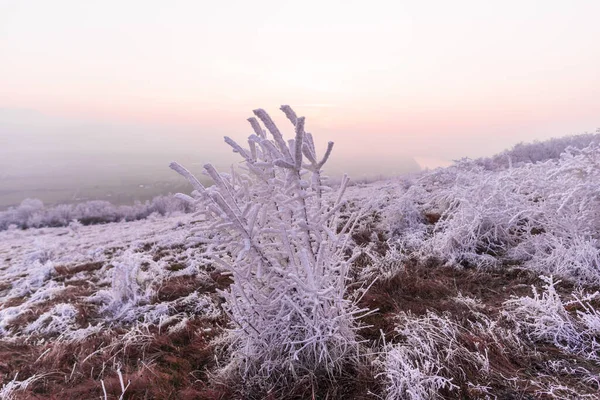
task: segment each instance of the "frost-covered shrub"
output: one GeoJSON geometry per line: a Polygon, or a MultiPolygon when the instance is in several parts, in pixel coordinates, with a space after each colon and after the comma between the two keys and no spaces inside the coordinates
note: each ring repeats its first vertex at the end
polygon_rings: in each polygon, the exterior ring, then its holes
{"type": "Polygon", "coordinates": [[[121,256],[121,260],[114,263],[114,267],[109,270],[110,282],[110,289],[100,290],[86,300],[90,302],[102,305],[101,310],[109,315],[111,319],[123,322],[131,322],[140,318],[151,319],[157,319],[164,314],[168,314],[167,310],[159,309],[160,305],[148,306],[152,298],[156,293],[156,289],[164,276],[164,271],[154,262],[149,254],[128,251],[121,256]]]}
{"type": "Polygon", "coordinates": [[[458,171],[453,187],[440,191],[432,198],[438,209],[444,209],[433,231],[430,244],[437,254],[451,263],[460,263],[464,265],[487,266],[494,265],[509,248],[516,245],[525,230],[530,228],[526,225],[535,223],[539,218],[535,209],[528,204],[528,195],[523,192],[527,182],[520,181],[521,188],[516,188],[513,171],[492,174],[476,168],[458,171]]]}
{"type": "Polygon", "coordinates": [[[83,224],[86,225],[110,222],[115,222],[120,219],[111,203],[107,201],[99,200],[93,200],[76,205],[75,210],[76,214],[81,217],[77,219],[83,224]]]}
{"type": "Polygon", "coordinates": [[[205,170],[215,183],[207,189],[181,165],[172,162],[171,167],[187,178],[194,187],[193,198],[183,195],[206,215],[211,224],[197,239],[207,246],[206,256],[230,274],[234,280],[230,288],[222,293],[226,301],[225,308],[235,327],[231,332],[232,360],[228,368],[248,379],[255,377],[257,384],[265,387],[278,379],[321,372],[333,374],[339,371],[342,365],[358,353],[355,332],[356,306],[346,296],[346,283],[350,260],[344,254],[352,219],[342,224],[338,217],[347,180],[343,179],[338,196],[329,201],[323,194],[330,189],[324,185],[321,169],[329,157],[334,144],[330,142],[323,158],[318,160],[312,134],[305,132],[304,117],[297,117],[289,106],[281,106],[282,110],[295,128],[295,138],[286,142],[266,111],[260,109],[253,111],[271,134],[271,140],[255,118],[248,119],[255,133],[248,138],[248,148],[243,148],[228,137],[224,140],[243,158],[242,168],[219,174],[211,164],[205,165],[205,170]]]}
{"type": "Polygon", "coordinates": [[[405,255],[395,247],[391,247],[382,255],[371,250],[370,245],[365,248],[361,251],[368,256],[370,262],[364,267],[360,271],[358,275],[358,281],[367,282],[372,282],[376,280],[380,281],[384,281],[392,278],[404,270],[405,255]]]}
{"type": "MultiPolygon", "coordinates": [[[[442,398],[440,391],[455,392],[459,389],[457,380],[464,382],[471,378],[466,375],[468,368],[484,382],[490,372],[490,364],[487,348],[482,346],[474,351],[468,337],[481,336],[491,346],[511,346],[516,343],[510,335],[500,340],[495,324],[480,313],[481,321],[472,322],[469,328],[465,328],[447,316],[440,316],[428,311],[426,315],[419,317],[404,313],[398,315],[396,326],[397,342],[385,345],[375,365],[381,371],[377,376],[383,380],[387,399],[401,399],[420,400],[442,398]]],[[[470,385],[478,385],[468,381],[470,385]]]]}
{"type": "Polygon", "coordinates": [[[393,236],[405,236],[411,234],[419,233],[423,230],[426,221],[422,211],[415,202],[411,198],[415,189],[410,187],[408,191],[403,197],[395,200],[391,208],[391,213],[389,210],[386,216],[386,222],[389,226],[388,228],[393,236]]]}
{"type": "Polygon", "coordinates": [[[441,389],[451,390],[458,388],[452,384],[452,379],[441,375],[444,369],[443,360],[446,356],[440,353],[441,347],[456,341],[457,328],[446,320],[433,315],[429,317],[434,319],[426,323],[422,321],[417,322],[406,315],[401,315],[401,322],[403,326],[398,329],[400,334],[412,327],[418,330],[408,332],[405,343],[386,346],[383,351],[381,364],[384,371],[379,376],[384,378],[386,393],[389,400],[403,398],[413,400],[420,400],[437,398],[441,389]],[[438,341],[437,337],[444,339],[438,341]]]}
{"type": "Polygon", "coordinates": [[[504,316],[514,323],[518,330],[523,332],[536,342],[546,342],[551,343],[569,353],[574,353],[595,361],[600,361],[600,312],[592,306],[591,301],[598,298],[600,294],[596,293],[589,295],[574,293],[571,301],[563,301],[556,290],[556,285],[561,281],[554,281],[553,277],[540,276],[545,283],[541,294],[533,287],[533,297],[522,297],[512,299],[504,303],[504,316]],[[568,308],[580,308],[574,312],[568,310],[568,308]]]}
{"type": "Polygon", "coordinates": [[[546,274],[553,274],[579,282],[596,282],[600,277],[600,196],[597,190],[600,185],[600,146],[593,144],[583,149],[569,148],[557,159],[496,171],[489,171],[471,162],[463,160],[452,167],[426,174],[416,181],[389,211],[404,217],[389,228],[399,249],[420,258],[433,256],[454,265],[474,267],[493,267],[508,263],[522,263],[527,267],[546,274]],[[414,210],[418,210],[424,218],[416,219],[414,210]]]}

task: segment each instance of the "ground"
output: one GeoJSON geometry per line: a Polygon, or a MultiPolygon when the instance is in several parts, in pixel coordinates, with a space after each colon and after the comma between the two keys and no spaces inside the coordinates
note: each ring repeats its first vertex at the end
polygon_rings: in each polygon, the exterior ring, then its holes
{"type": "MultiPolygon", "coordinates": [[[[0,397],[19,399],[75,399],[90,398],[125,399],[332,398],[358,399],[391,398],[404,381],[394,383],[393,370],[406,357],[411,347],[439,362],[426,379],[436,378],[439,386],[423,385],[423,390],[434,390],[437,397],[470,399],[487,398],[508,399],[597,397],[600,368],[598,361],[522,329],[509,314],[518,308],[511,300],[533,298],[533,286],[541,293],[547,290],[537,273],[516,264],[486,269],[450,264],[438,259],[397,257],[381,209],[370,214],[353,236],[355,246],[365,251],[354,264],[348,295],[361,294],[359,305],[374,311],[362,320],[363,353],[360,365],[349,366],[340,377],[314,377],[291,388],[274,387],[270,393],[257,393],[219,373],[227,363],[226,330],[232,325],[223,311],[219,290],[227,290],[231,279],[202,258],[202,245],[190,240],[193,229],[202,229],[206,222],[191,214],[101,225],[0,231],[0,397]]],[[[403,187],[398,181],[353,187],[348,194],[350,207],[374,196],[389,202],[403,187]]],[[[566,299],[579,287],[591,294],[600,288],[593,285],[582,286],[566,281],[555,285],[559,296],[566,299]]],[[[583,307],[569,302],[566,311],[575,318],[583,307]]],[[[425,371],[428,359],[410,358],[421,372],[425,371]]],[[[440,216],[424,215],[427,224],[436,224],[440,216]]],[[[402,388],[403,398],[419,398],[402,388]]],[[[586,303],[599,306],[597,296],[586,303]]]]}

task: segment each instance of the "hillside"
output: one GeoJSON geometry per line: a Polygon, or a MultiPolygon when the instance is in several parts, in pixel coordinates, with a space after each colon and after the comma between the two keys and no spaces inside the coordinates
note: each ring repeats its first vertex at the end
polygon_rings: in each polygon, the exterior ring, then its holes
{"type": "Polygon", "coordinates": [[[195,239],[198,232],[208,231],[211,221],[192,213],[153,214],[139,221],[19,229],[14,225],[0,233],[0,399],[85,398],[170,399],[283,398],[405,399],[456,398],[469,399],[600,398],[600,148],[595,134],[557,142],[560,152],[547,151],[549,144],[522,145],[488,160],[461,160],[453,166],[395,179],[348,187],[341,220],[357,212],[362,216],[352,233],[348,258],[352,254],[347,296],[357,298],[359,308],[373,310],[361,319],[359,361],[336,376],[311,375],[291,386],[273,384],[271,388],[237,380],[228,370],[230,320],[223,307],[223,294],[232,282],[219,264],[207,262],[205,244],[195,239]]]}

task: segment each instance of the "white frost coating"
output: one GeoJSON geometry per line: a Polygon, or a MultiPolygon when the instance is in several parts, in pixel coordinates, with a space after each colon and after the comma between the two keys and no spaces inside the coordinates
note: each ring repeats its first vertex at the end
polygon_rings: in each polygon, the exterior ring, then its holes
{"type": "MultiPolygon", "coordinates": [[[[76,341],[114,326],[136,323],[144,318],[157,320],[176,311],[169,306],[178,299],[160,304],[150,304],[163,279],[177,276],[192,275],[199,281],[211,282],[205,270],[207,258],[198,254],[198,248],[187,248],[186,239],[190,234],[187,225],[191,219],[198,220],[192,214],[155,219],[88,226],[78,226],[76,235],[71,228],[53,228],[0,231],[0,311],[0,337],[4,340],[19,340],[27,336],[55,337],[59,340],[76,341]],[[78,307],[91,308],[103,317],[91,320],[77,317],[62,331],[46,332],[43,321],[51,322],[53,318],[39,320],[42,306],[47,311],[58,304],[67,302],[78,307]],[[32,250],[51,249],[48,262],[42,263],[38,257],[32,257],[32,250]],[[174,262],[182,268],[175,272],[168,270],[174,262]],[[31,325],[30,315],[36,315],[40,323],[31,325]],[[68,272],[87,265],[92,266],[76,273],[68,272]],[[158,252],[166,256],[159,259],[154,255],[158,252]]],[[[189,306],[190,313],[194,313],[194,308],[189,306]]]]}
{"type": "Polygon", "coordinates": [[[600,198],[598,191],[600,184],[600,146],[593,144],[582,149],[568,148],[560,157],[535,164],[521,164],[508,169],[488,170],[474,162],[466,160],[459,161],[455,166],[426,173],[411,182],[407,191],[389,211],[390,230],[395,236],[399,248],[409,256],[424,258],[434,256],[450,264],[471,267],[499,267],[506,263],[519,264],[547,275],[551,274],[580,283],[596,284],[600,279],[600,198]]]}
{"type": "Polygon", "coordinates": [[[267,129],[272,135],[276,145],[278,146],[279,150],[285,157],[288,161],[291,157],[290,150],[287,146],[280,131],[271,118],[264,109],[257,109],[253,110],[254,114],[261,120],[267,129]]]}
{"type": "Polygon", "coordinates": [[[128,206],[122,205],[117,206],[102,200],[92,200],[76,204],[61,204],[54,206],[44,206],[40,200],[34,199],[24,199],[18,207],[11,207],[5,211],[0,211],[0,231],[19,228],[24,229],[47,227],[69,227],[69,230],[64,230],[66,234],[76,235],[79,227],[83,225],[107,223],[121,221],[131,221],[143,219],[154,213],[162,215],[170,215],[191,212],[190,208],[184,203],[170,195],[160,195],[147,202],[128,206]]]}
{"type": "MultiPolygon", "coordinates": [[[[480,395],[485,395],[489,388],[487,384],[496,372],[490,364],[489,348],[501,349],[507,353],[521,351],[522,345],[518,337],[481,313],[475,313],[476,320],[461,324],[447,315],[438,315],[429,311],[426,315],[418,317],[405,313],[398,314],[396,327],[397,343],[386,343],[375,364],[379,371],[378,377],[383,378],[386,399],[391,400],[399,399],[424,400],[443,398],[450,392],[456,396],[460,393],[457,379],[476,389],[480,395]],[[474,376],[467,376],[465,369],[476,371],[478,383],[464,382],[474,376]],[[473,347],[472,337],[481,337],[481,342],[473,347]]],[[[488,398],[484,396],[476,398],[488,398]]]]}
{"type": "Polygon", "coordinates": [[[440,398],[439,391],[443,389],[452,390],[459,389],[452,382],[447,366],[452,360],[454,353],[461,350],[458,345],[457,335],[459,326],[447,319],[431,313],[422,318],[415,318],[410,315],[400,314],[396,331],[400,334],[405,336],[406,340],[402,343],[386,345],[377,364],[383,370],[378,376],[384,378],[386,391],[388,400],[399,399],[422,400],[440,398]]]}
{"type": "Polygon", "coordinates": [[[78,313],[77,309],[73,305],[62,303],[56,305],[48,312],[44,313],[33,322],[25,328],[25,332],[30,333],[35,332],[39,334],[47,334],[62,333],[71,329],[74,325],[76,317],[78,313]]]}
{"type": "Polygon", "coordinates": [[[534,342],[549,342],[566,352],[576,354],[595,361],[600,361],[600,312],[592,306],[591,301],[600,297],[599,293],[590,294],[576,293],[572,295],[573,299],[566,302],[562,300],[556,290],[556,285],[561,281],[555,281],[552,277],[540,276],[545,283],[544,290],[541,294],[533,287],[533,297],[523,297],[511,299],[504,304],[506,318],[512,321],[518,329],[528,335],[534,342]],[[566,309],[570,306],[576,306],[581,309],[573,313],[566,309]]]}
{"type": "Polygon", "coordinates": [[[123,261],[115,263],[112,272],[111,291],[99,291],[96,296],[99,302],[107,302],[105,310],[110,312],[116,320],[133,321],[142,316],[147,320],[155,321],[160,316],[168,313],[166,309],[162,311],[163,304],[146,306],[154,294],[154,288],[164,277],[165,273],[156,264],[148,254],[131,252],[127,252],[122,256],[123,261]]]}
{"type": "MultiPolygon", "coordinates": [[[[263,130],[255,119],[249,119],[256,135],[251,135],[248,140],[251,151],[246,150],[227,137],[226,141],[244,160],[244,171],[228,174],[218,173],[210,164],[204,167],[216,184],[198,192],[196,196],[200,208],[212,224],[197,240],[207,244],[206,256],[232,274],[233,282],[229,289],[222,293],[226,300],[225,309],[236,326],[231,333],[233,356],[228,368],[248,377],[261,377],[260,384],[266,384],[279,377],[301,375],[319,370],[331,373],[339,371],[343,364],[356,355],[358,347],[355,336],[355,319],[359,312],[351,299],[345,298],[349,263],[344,254],[350,223],[340,232],[339,209],[347,181],[343,181],[338,202],[326,202],[322,195],[324,191],[321,169],[332,149],[331,142],[324,158],[318,161],[312,139],[304,130],[304,117],[299,117],[286,105],[282,109],[295,126],[295,139],[287,143],[265,110],[254,111],[274,138],[268,140],[263,134],[263,130]],[[308,162],[302,162],[306,154],[310,155],[308,162]]],[[[180,166],[178,171],[194,184],[195,180],[180,166]]]]}
{"type": "Polygon", "coordinates": [[[23,390],[26,390],[29,385],[38,380],[43,378],[46,375],[34,375],[22,381],[17,381],[18,374],[11,380],[1,386],[0,391],[0,399],[9,400],[18,399],[19,397],[16,392],[23,390]]]}
{"type": "Polygon", "coordinates": [[[221,312],[215,304],[214,300],[210,296],[206,295],[199,295],[196,291],[187,296],[179,299],[175,302],[178,304],[189,306],[192,308],[194,314],[208,319],[217,318],[221,316],[221,312]]]}
{"type": "MultiPolygon", "coordinates": [[[[324,159],[317,158],[311,134],[285,142],[294,158],[301,142],[303,157],[298,188],[288,190],[301,195],[258,193],[252,188],[256,180],[287,189],[289,174],[296,181],[296,158],[286,159],[273,141],[265,140],[265,131],[254,118],[257,129],[249,139],[249,149],[241,148],[250,158],[242,170],[232,171],[221,186],[226,189],[216,201],[231,206],[241,223],[184,215],[91,226],[74,223],[69,227],[24,229],[18,224],[2,231],[2,218],[37,226],[65,207],[46,208],[48,217],[41,218],[35,202],[26,201],[16,210],[0,213],[0,338],[6,343],[28,343],[43,347],[55,342],[96,340],[96,336],[110,339],[101,348],[86,356],[92,359],[109,348],[149,345],[158,328],[162,336],[183,329],[196,332],[197,323],[220,324],[223,319],[216,295],[160,292],[172,277],[184,277],[204,288],[213,285],[214,268],[234,269],[255,252],[251,239],[241,236],[235,252],[216,254],[224,241],[211,232],[245,226],[257,241],[273,237],[282,241],[262,242],[267,257],[282,257],[277,272],[286,273],[282,248],[301,249],[293,260],[299,271],[288,280],[296,287],[309,290],[317,286],[309,246],[302,245],[304,232],[316,230],[302,218],[294,225],[294,212],[303,200],[310,208],[319,200],[318,187],[331,192],[322,198],[320,223],[336,216],[335,195],[328,186],[319,186],[315,169],[324,159]],[[265,227],[278,215],[267,201],[239,203],[248,191],[259,199],[280,200],[286,218],[294,227],[281,236],[281,225],[265,227]],[[121,287],[114,274],[120,274],[133,286],[121,287]],[[285,166],[286,171],[277,170],[273,164],[285,166]],[[71,305],[85,312],[77,315],[71,305]],[[227,182],[238,182],[239,186],[228,186],[227,182]]],[[[431,255],[468,266],[493,266],[503,268],[511,264],[597,285],[600,234],[598,230],[598,148],[569,150],[555,160],[540,154],[531,158],[545,163],[523,164],[524,155],[514,154],[511,168],[488,167],[477,162],[462,161],[453,167],[376,184],[348,186],[342,220],[356,210],[356,206],[372,198],[382,218],[375,227],[389,227],[391,248],[382,257],[367,242],[361,250],[372,258],[359,273],[357,282],[396,276],[410,258],[420,262],[431,255]]],[[[399,323],[407,334],[386,338],[391,344],[373,350],[382,352],[378,365],[386,383],[390,394],[406,388],[429,395],[432,387],[448,381],[473,398],[494,398],[500,381],[516,393],[526,389],[531,396],[572,399],[597,397],[600,381],[597,371],[600,324],[597,295],[577,292],[571,297],[547,288],[527,297],[513,299],[503,306],[504,317],[483,323],[480,328],[467,326],[462,318],[455,320],[463,327],[453,326],[451,317],[414,317],[414,324],[399,323]],[[499,353],[531,360],[534,369],[514,374],[495,364],[499,353]],[[460,342],[463,335],[477,338],[477,350],[460,342]],[[486,376],[485,350],[492,346],[490,376],[486,376]],[[467,383],[459,368],[482,373],[467,383]],[[427,367],[415,369],[420,353],[427,367]],[[448,322],[457,336],[440,327],[448,322]],[[411,349],[420,349],[430,343],[429,349],[416,354],[411,349]],[[434,361],[423,355],[436,353],[434,361]],[[384,375],[384,364],[391,368],[384,375]]],[[[446,299],[480,322],[491,311],[488,300],[481,302],[470,292],[446,299]]],[[[14,371],[0,385],[0,398],[27,396],[14,390],[26,386],[24,371],[16,379],[14,371]]],[[[88,202],[82,215],[108,217],[118,209],[88,202]]],[[[186,202],[199,205],[204,213],[222,212],[210,196],[202,200],[185,195],[186,202]]],[[[262,268],[249,278],[270,282],[269,268],[262,268]]],[[[45,351],[41,357],[46,365],[55,354],[45,351]]],[[[328,230],[326,239],[334,241],[338,230],[328,230]]],[[[324,290],[316,293],[320,300],[331,294],[324,290]]],[[[458,390],[442,391],[443,395],[459,395],[458,390]]],[[[72,371],[88,375],[79,364],[72,371]]],[[[317,261],[328,255],[324,252],[315,254],[317,261]]],[[[361,222],[356,225],[359,231],[369,227],[361,222]]],[[[250,290],[245,293],[253,300],[258,296],[250,290]]],[[[240,362],[229,367],[238,369],[245,366],[240,362]]],[[[248,354],[257,355],[258,344],[248,354]]]]}

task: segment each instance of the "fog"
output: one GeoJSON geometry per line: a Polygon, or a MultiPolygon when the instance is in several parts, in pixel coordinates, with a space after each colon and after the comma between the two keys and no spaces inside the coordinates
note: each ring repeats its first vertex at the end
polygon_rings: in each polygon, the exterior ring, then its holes
{"type": "MultiPolygon", "coordinates": [[[[215,128],[198,126],[134,124],[119,122],[75,120],[50,116],[34,110],[0,109],[0,210],[19,204],[24,198],[38,198],[47,204],[75,202],[93,199],[103,199],[118,204],[129,204],[150,199],[156,195],[190,190],[185,180],[168,168],[169,162],[176,160],[197,174],[201,174],[203,164],[210,162],[223,170],[240,161],[223,141],[223,136],[228,135],[241,142],[251,132],[250,128],[235,130],[218,129],[213,133],[207,131],[215,128]]],[[[336,145],[328,173],[335,178],[346,172],[355,179],[374,178],[418,170],[419,166],[411,157],[400,154],[380,157],[354,157],[350,154],[340,154],[336,145]]],[[[323,137],[318,142],[324,147],[323,137]]]]}
{"type": "Polygon", "coordinates": [[[328,172],[335,177],[345,172],[357,180],[446,165],[459,158],[489,156],[519,143],[593,131],[600,126],[600,53],[598,49],[600,2],[526,1],[483,2],[474,0],[418,2],[303,1],[303,3],[263,0],[252,2],[146,1],[0,0],[0,208],[19,203],[24,197],[37,197],[48,203],[100,198],[126,204],[169,191],[190,190],[167,166],[174,159],[199,172],[206,161],[225,168],[237,160],[221,139],[226,135],[242,143],[251,131],[246,120],[255,108],[265,108],[289,137],[289,123],[277,112],[280,104],[290,104],[306,121],[321,150],[330,139],[336,143],[328,172]]]}

